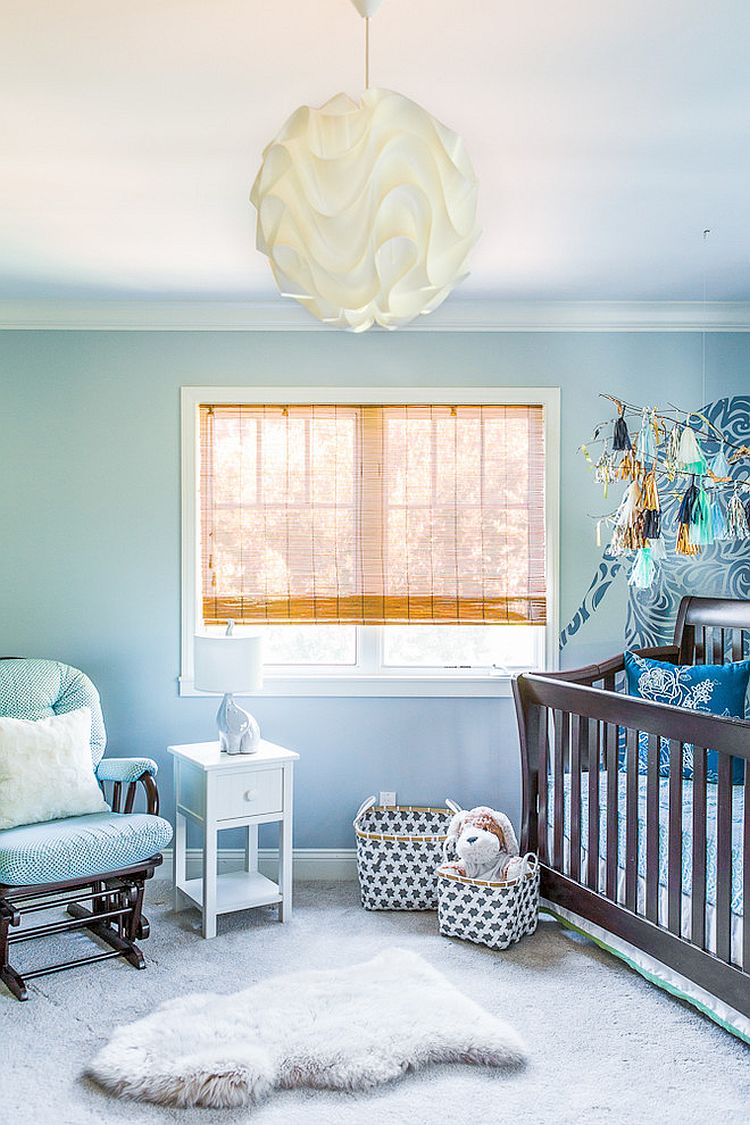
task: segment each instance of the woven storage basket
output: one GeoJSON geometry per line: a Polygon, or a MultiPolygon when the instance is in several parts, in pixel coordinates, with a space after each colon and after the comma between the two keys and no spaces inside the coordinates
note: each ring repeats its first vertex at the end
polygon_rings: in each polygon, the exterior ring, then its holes
{"type": "Polygon", "coordinates": [[[377,806],[372,796],[361,807],[354,821],[357,850],[357,862],[362,904],[368,910],[437,910],[437,884],[436,871],[443,859],[443,847],[451,818],[459,806],[446,801],[447,808],[403,806],[377,806]]]}
{"type": "Polygon", "coordinates": [[[448,866],[440,867],[437,872],[439,904],[438,915],[440,933],[445,936],[456,937],[496,949],[505,949],[537,928],[539,892],[539,870],[537,856],[528,856],[532,868],[520,879],[508,882],[486,882],[461,876],[448,866]]]}

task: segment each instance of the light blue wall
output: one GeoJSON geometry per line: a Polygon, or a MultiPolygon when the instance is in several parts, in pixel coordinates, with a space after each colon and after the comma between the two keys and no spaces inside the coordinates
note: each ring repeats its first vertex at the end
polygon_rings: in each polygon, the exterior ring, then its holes
{"type": "MultiPolygon", "coordinates": [[[[149,754],[166,767],[166,744],[211,738],[215,704],[199,698],[179,698],[179,389],[182,384],[419,385],[559,385],[562,389],[561,624],[567,622],[588,584],[598,557],[590,514],[606,510],[576,448],[606,411],[596,395],[605,390],[636,401],[659,399],[695,407],[702,399],[700,338],[697,334],[579,333],[502,334],[172,333],[0,332],[1,435],[0,440],[0,652],[55,657],[87,670],[101,691],[112,754],[149,754]]],[[[311,699],[258,699],[253,706],[267,737],[300,750],[295,843],[302,847],[349,847],[351,817],[362,797],[379,788],[396,789],[402,801],[436,802],[448,794],[465,804],[490,803],[517,815],[519,784],[515,724],[510,700],[311,699]]],[[[707,398],[750,390],[750,335],[709,335],[707,343],[707,398]]],[[[618,648],[625,616],[622,586],[566,651],[566,663],[582,663],[618,648]]],[[[164,809],[171,810],[171,778],[166,768],[162,776],[164,809]]]]}

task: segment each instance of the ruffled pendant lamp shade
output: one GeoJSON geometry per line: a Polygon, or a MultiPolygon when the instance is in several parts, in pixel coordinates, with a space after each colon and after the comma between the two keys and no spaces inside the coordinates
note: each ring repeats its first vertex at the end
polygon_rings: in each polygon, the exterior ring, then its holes
{"type": "MultiPolygon", "coordinates": [[[[280,294],[297,299],[319,321],[361,332],[376,324],[393,329],[436,309],[466,274],[469,254],[480,233],[476,221],[477,180],[461,139],[409,98],[391,91],[367,88],[358,102],[341,93],[319,108],[300,107],[266,148],[250,197],[257,211],[257,248],[267,256],[280,294]]],[[[360,14],[370,17],[380,0],[352,0],[360,14]]]]}

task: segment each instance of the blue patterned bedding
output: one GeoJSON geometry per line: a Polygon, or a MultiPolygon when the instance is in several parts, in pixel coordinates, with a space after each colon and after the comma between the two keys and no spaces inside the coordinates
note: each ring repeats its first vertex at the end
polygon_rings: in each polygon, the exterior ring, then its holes
{"type": "MultiPolygon", "coordinates": [[[[743,786],[735,785],[733,789],[732,828],[732,885],[731,908],[734,914],[742,916],[742,842],[743,786]]],[[[707,784],[707,903],[715,905],[716,881],[716,811],[717,785],[707,784]]],[[[689,894],[692,880],[692,845],[691,841],[693,785],[690,780],[683,780],[682,851],[682,869],[683,891],[689,894]]],[[[661,886],[667,886],[668,832],[668,778],[660,778],[659,879],[661,886]]],[[[639,775],[639,842],[638,873],[644,879],[646,872],[646,776],[639,775]]],[[[618,866],[624,870],[626,849],[625,792],[626,775],[619,772],[618,866]]],[[[606,772],[600,774],[600,858],[606,858],[606,772]]],[[[582,854],[585,855],[588,830],[588,775],[582,777],[581,820],[582,854]]],[[[565,838],[570,841],[570,775],[565,775],[565,838]]],[[[549,794],[550,821],[552,825],[553,795],[549,794]]]]}

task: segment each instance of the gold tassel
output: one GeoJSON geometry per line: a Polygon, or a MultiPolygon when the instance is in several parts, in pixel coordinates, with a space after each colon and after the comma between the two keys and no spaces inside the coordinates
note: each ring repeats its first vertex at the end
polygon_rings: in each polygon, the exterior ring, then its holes
{"type": "Polygon", "coordinates": [[[676,544],[676,553],[686,556],[694,556],[700,554],[701,548],[690,541],[689,534],[689,525],[684,523],[680,523],[676,544]]]}
{"type": "Polygon", "coordinates": [[[656,511],[660,511],[660,503],[657,490],[656,473],[654,468],[645,475],[642,492],[642,506],[645,510],[656,511]]]}
{"type": "Polygon", "coordinates": [[[627,527],[623,530],[622,541],[623,548],[627,550],[636,550],[647,546],[647,542],[642,533],[642,519],[639,518],[635,523],[627,527]]]}
{"type": "Polygon", "coordinates": [[[622,480],[635,480],[641,473],[643,467],[636,458],[633,449],[625,452],[619,467],[618,477],[622,480]]]}

